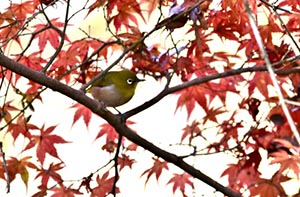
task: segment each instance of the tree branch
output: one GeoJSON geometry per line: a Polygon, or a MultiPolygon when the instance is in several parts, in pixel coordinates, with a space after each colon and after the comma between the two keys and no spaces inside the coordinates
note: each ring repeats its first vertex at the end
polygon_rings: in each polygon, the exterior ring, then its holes
{"type": "MultiPolygon", "coordinates": [[[[192,80],[186,82],[179,85],[164,89],[158,95],[141,105],[124,113],[123,116],[125,120],[134,115],[150,107],[158,102],[163,98],[168,95],[175,92],[182,90],[191,86],[198,85],[217,79],[237,75],[248,72],[263,72],[268,71],[267,67],[265,65],[263,66],[247,67],[243,68],[235,69],[230,70],[219,73],[208,75],[200,78],[196,78],[192,80]]],[[[275,70],[275,74],[276,73],[280,75],[286,75],[297,72],[300,72],[300,68],[296,67],[288,70],[280,70],[282,69],[275,70]]],[[[295,61],[296,60],[300,58],[300,56],[294,56],[294,57],[281,61],[280,61],[280,64],[287,62],[295,61]]],[[[279,63],[279,62],[273,64],[272,63],[272,67],[278,65],[279,63]]]]}
{"type": "Polygon", "coordinates": [[[187,163],[181,158],[176,155],[169,152],[163,150],[138,135],[125,125],[120,116],[114,115],[110,112],[103,109],[100,103],[93,99],[85,95],[82,91],[74,89],[60,82],[45,75],[41,72],[36,71],[29,68],[21,64],[10,59],[4,55],[0,53],[0,64],[8,69],[33,81],[40,84],[48,87],[54,91],[56,91],[88,107],[91,111],[100,116],[113,126],[118,133],[138,145],[167,161],[174,164],[194,177],[204,182],[219,191],[228,196],[233,197],[238,197],[241,195],[222,185],[187,163]]]}

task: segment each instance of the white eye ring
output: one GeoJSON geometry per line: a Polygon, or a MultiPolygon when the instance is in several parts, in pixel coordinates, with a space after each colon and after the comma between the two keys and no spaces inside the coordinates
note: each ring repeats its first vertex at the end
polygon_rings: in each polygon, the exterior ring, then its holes
{"type": "Polygon", "coordinates": [[[130,78],[127,79],[127,84],[132,85],[134,82],[134,80],[130,78]]]}

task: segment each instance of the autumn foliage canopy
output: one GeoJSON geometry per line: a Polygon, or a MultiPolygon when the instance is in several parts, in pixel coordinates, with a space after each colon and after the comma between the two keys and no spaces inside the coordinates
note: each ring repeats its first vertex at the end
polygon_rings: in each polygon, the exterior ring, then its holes
{"type": "MultiPolygon", "coordinates": [[[[7,0],[1,3],[0,20],[0,130],[4,137],[12,139],[10,149],[16,148],[20,151],[12,155],[4,153],[5,140],[1,143],[0,172],[0,181],[6,185],[6,192],[13,192],[12,183],[20,179],[30,196],[94,196],[103,197],[109,194],[116,196],[123,193],[120,181],[125,180],[124,171],[134,171],[139,163],[138,154],[144,154],[150,161],[142,170],[140,177],[146,188],[152,178],[163,184],[175,194],[181,196],[201,196],[203,189],[197,185],[202,182],[227,196],[300,196],[300,62],[299,58],[300,8],[298,0],[281,0],[277,1],[261,0],[182,0],[88,0],[84,1],[66,0],[7,0]],[[118,115],[114,109],[104,109],[85,92],[92,81],[103,76],[110,70],[128,68],[148,80],[161,84],[161,90],[150,99],[146,99],[139,105],[118,115]],[[61,155],[73,142],[65,137],[67,132],[71,134],[82,120],[86,130],[93,124],[98,124],[98,131],[82,131],[86,134],[97,133],[91,143],[97,142],[99,154],[106,154],[108,159],[101,159],[98,168],[71,181],[62,172],[68,168],[61,155]],[[186,114],[186,126],[174,130],[179,136],[176,143],[163,139],[157,144],[142,136],[143,125],[132,116],[138,115],[150,123],[151,117],[144,117],[142,112],[150,109],[166,97],[176,97],[173,112],[186,114]],[[58,124],[52,124],[46,112],[40,125],[33,121],[36,116],[36,106],[48,105],[44,101],[52,90],[50,97],[61,94],[73,100],[63,106],[68,111],[73,110],[73,116],[67,116],[58,124]],[[217,180],[209,177],[209,173],[197,167],[197,161],[206,162],[205,156],[222,154],[232,158],[230,163],[224,163],[216,158],[215,165],[224,169],[217,180]],[[95,16],[106,33],[94,32],[80,27],[79,22],[89,27],[90,18],[95,16]],[[58,126],[66,121],[72,121],[70,131],[60,131],[58,126]],[[261,166],[274,169],[266,173],[261,166]],[[173,147],[186,152],[171,151],[173,147]]],[[[156,113],[165,113],[163,108],[156,113]]],[[[162,124],[173,124],[171,120],[162,124]]]]}

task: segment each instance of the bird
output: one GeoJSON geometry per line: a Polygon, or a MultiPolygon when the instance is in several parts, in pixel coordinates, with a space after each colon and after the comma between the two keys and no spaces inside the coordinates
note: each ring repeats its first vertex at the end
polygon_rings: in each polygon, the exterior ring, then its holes
{"type": "Polygon", "coordinates": [[[134,72],[127,69],[125,69],[118,71],[110,71],[101,78],[95,80],[88,89],[88,92],[90,92],[93,98],[97,100],[103,104],[107,107],[117,107],[122,105],[128,102],[134,96],[137,85],[140,82],[145,80],[143,79],[139,79],[134,72]]]}

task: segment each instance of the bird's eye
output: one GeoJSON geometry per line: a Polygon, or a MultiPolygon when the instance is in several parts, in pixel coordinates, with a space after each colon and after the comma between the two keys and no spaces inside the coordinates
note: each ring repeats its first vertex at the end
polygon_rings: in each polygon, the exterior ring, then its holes
{"type": "Polygon", "coordinates": [[[134,82],[134,80],[130,78],[127,79],[127,84],[132,85],[134,82]]]}

